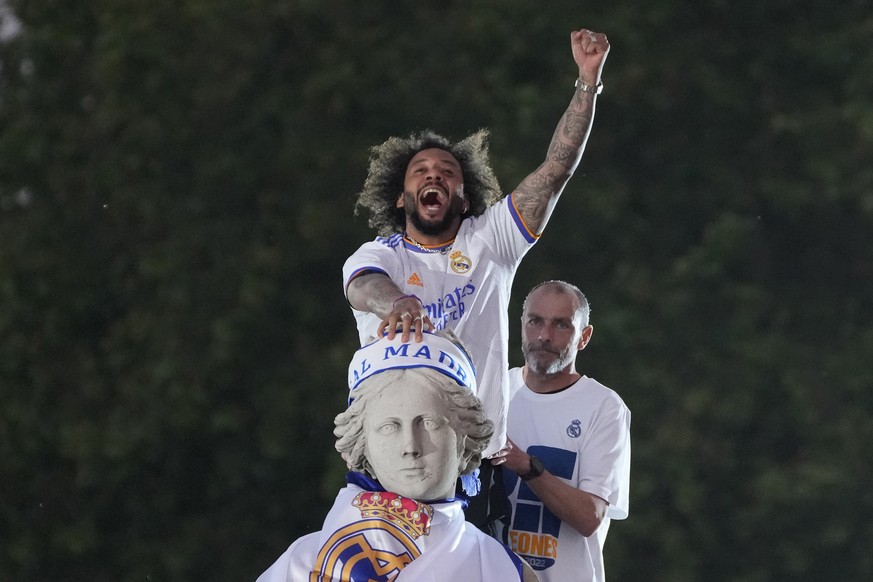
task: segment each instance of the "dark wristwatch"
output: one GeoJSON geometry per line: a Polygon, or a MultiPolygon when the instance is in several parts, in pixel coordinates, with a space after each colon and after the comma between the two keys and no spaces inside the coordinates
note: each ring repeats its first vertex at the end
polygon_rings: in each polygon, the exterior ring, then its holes
{"type": "Polygon", "coordinates": [[[538,457],[534,456],[530,456],[530,470],[526,473],[518,475],[523,481],[527,481],[533,479],[542,475],[545,470],[544,466],[542,462],[538,457]]]}

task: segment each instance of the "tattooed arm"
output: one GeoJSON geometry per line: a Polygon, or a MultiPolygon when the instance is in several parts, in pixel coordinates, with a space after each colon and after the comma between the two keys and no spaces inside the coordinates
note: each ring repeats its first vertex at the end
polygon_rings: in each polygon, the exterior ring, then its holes
{"type": "MultiPolygon", "coordinates": [[[[574,96],[556,128],[549,147],[546,159],[538,169],[524,179],[514,192],[514,202],[523,220],[532,233],[541,234],[554,208],[558,198],[580,162],[593,122],[596,94],[584,90],[578,84],[574,96]]],[[[600,81],[601,72],[610,47],[606,35],[583,29],[571,33],[571,47],[574,58],[579,68],[579,81],[594,88],[600,81]]]]}

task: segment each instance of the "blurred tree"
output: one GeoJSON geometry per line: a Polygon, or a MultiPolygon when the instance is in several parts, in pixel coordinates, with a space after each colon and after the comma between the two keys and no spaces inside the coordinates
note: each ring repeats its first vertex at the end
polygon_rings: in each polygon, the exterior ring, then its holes
{"type": "Polygon", "coordinates": [[[873,312],[869,283],[873,274],[873,189],[871,117],[865,109],[873,84],[865,72],[873,56],[866,42],[873,20],[860,2],[845,3],[842,10],[801,2],[751,3],[744,7],[713,2],[698,4],[664,2],[614,13],[613,49],[595,132],[582,167],[586,180],[571,182],[570,189],[587,189],[580,197],[568,191],[554,220],[549,231],[525,264],[538,266],[535,279],[573,277],[592,294],[595,337],[581,364],[624,395],[634,413],[634,451],[631,519],[612,528],[606,552],[610,574],[628,580],[863,580],[873,572],[866,550],[873,542],[871,497],[862,490],[873,464],[857,447],[871,432],[873,374],[868,363],[873,312]]]}

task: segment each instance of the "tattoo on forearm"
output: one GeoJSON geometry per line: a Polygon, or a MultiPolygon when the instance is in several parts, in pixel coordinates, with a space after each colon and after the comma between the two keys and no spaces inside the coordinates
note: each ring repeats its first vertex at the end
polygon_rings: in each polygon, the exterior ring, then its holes
{"type": "Polygon", "coordinates": [[[586,143],[592,124],[594,108],[594,97],[587,93],[577,91],[555,129],[544,163],[534,172],[525,178],[516,190],[515,204],[529,228],[538,233],[554,198],[559,195],[577,167],[586,143]]]}
{"type": "Polygon", "coordinates": [[[372,312],[381,317],[386,317],[391,311],[394,298],[402,293],[396,284],[386,275],[379,273],[373,273],[360,276],[350,282],[348,297],[352,306],[359,310],[372,312]]]}
{"type": "Polygon", "coordinates": [[[563,137],[572,144],[576,144],[579,137],[584,137],[590,125],[591,121],[590,111],[585,114],[569,113],[564,117],[565,123],[563,129],[563,137]]]}
{"type": "Polygon", "coordinates": [[[550,146],[547,159],[552,160],[566,166],[569,166],[568,160],[572,160],[575,156],[579,148],[559,141],[555,141],[550,146]]]}

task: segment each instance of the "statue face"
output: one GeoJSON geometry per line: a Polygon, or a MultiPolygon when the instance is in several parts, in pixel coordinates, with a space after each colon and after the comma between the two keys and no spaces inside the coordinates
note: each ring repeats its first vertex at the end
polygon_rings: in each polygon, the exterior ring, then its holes
{"type": "Polygon", "coordinates": [[[366,437],[366,455],[377,479],[385,489],[403,496],[424,501],[454,497],[456,481],[461,469],[462,451],[455,428],[451,423],[452,415],[447,404],[437,393],[439,389],[428,383],[397,382],[387,386],[367,404],[364,430],[366,437]]]}

